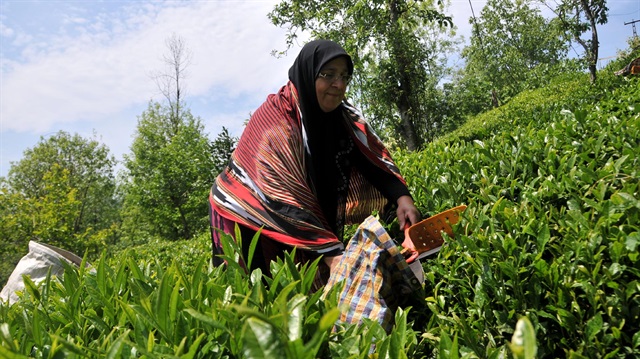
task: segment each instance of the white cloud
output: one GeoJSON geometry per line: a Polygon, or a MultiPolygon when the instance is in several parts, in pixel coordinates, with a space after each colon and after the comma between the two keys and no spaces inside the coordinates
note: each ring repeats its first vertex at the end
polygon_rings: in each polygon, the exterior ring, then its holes
{"type": "MultiPolygon", "coordinates": [[[[272,25],[266,15],[279,0],[104,2],[65,0],[52,2],[7,1],[1,2],[0,29],[1,51],[0,61],[0,176],[7,174],[9,161],[19,161],[21,151],[36,144],[40,135],[47,135],[61,130],[89,137],[95,131],[118,158],[126,152],[132,141],[137,116],[145,110],[150,99],[163,100],[150,74],[164,69],[161,59],[166,52],[165,40],[174,33],[182,37],[193,54],[186,80],[186,98],[193,114],[202,118],[210,137],[214,138],[224,125],[235,136],[241,133],[243,120],[269,95],[286,82],[288,68],[298,51],[293,48],[287,58],[277,59],[269,55],[272,50],[285,50],[285,31],[272,25]]],[[[630,27],[621,25],[630,15],[621,8],[639,9],[640,0],[620,0],[611,3],[611,10],[626,15],[615,19],[620,25],[615,31],[600,30],[603,46],[616,46],[621,34],[630,34],[630,27]]],[[[449,12],[460,34],[469,39],[471,8],[468,0],[452,0],[449,12]]],[[[475,15],[479,16],[486,1],[472,0],[475,15]]],[[[615,53],[611,50],[602,52],[604,56],[615,53]]]]}
{"type": "Polygon", "coordinates": [[[77,25],[77,24],[82,25],[88,23],[88,20],[85,18],[80,17],[76,16],[65,16],[63,19],[63,24],[68,25],[70,24],[77,25]]]}
{"type": "Polygon", "coordinates": [[[191,97],[204,96],[213,88],[224,88],[228,97],[249,96],[263,96],[265,91],[272,91],[284,80],[290,60],[277,60],[269,55],[272,49],[284,46],[284,31],[270,24],[266,16],[273,6],[273,1],[222,2],[200,1],[165,7],[149,5],[128,8],[126,17],[111,20],[102,15],[94,22],[71,14],[66,21],[72,21],[76,32],[53,36],[45,41],[15,43],[22,46],[22,55],[27,61],[20,63],[12,62],[12,66],[2,72],[2,95],[0,113],[3,131],[32,131],[40,134],[60,124],[82,121],[108,121],[110,117],[132,106],[145,106],[151,97],[157,97],[158,91],[150,76],[152,72],[165,70],[160,58],[167,51],[164,40],[174,33],[183,38],[193,55],[186,80],[187,95],[191,97]]]}
{"type": "Polygon", "coordinates": [[[12,29],[4,24],[5,23],[0,22],[0,36],[3,37],[9,38],[13,37],[14,33],[13,29],[12,29]]]}

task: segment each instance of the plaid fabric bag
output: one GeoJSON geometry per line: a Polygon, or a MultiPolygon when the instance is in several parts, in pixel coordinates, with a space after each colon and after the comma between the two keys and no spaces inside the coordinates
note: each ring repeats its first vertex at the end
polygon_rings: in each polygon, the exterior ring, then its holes
{"type": "Polygon", "coordinates": [[[394,242],[380,223],[375,217],[369,216],[359,227],[350,241],[340,262],[325,287],[325,294],[335,285],[344,281],[344,285],[339,297],[339,306],[343,309],[338,323],[356,324],[360,322],[362,318],[377,320],[388,333],[393,328],[395,312],[398,307],[424,302],[424,290],[421,283],[410,268],[394,242]]]}

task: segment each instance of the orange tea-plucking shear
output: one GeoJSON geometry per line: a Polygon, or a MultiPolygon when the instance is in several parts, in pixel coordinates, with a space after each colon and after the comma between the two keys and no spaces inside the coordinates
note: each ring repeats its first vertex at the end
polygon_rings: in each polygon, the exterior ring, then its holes
{"type": "Polygon", "coordinates": [[[404,229],[405,233],[405,238],[402,244],[403,248],[402,253],[406,259],[407,263],[411,263],[416,260],[430,255],[439,251],[444,241],[442,237],[442,231],[446,232],[449,237],[453,237],[452,225],[458,223],[461,213],[467,208],[466,205],[460,205],[430,217],[410,226],[407,224],[404,229]]]}

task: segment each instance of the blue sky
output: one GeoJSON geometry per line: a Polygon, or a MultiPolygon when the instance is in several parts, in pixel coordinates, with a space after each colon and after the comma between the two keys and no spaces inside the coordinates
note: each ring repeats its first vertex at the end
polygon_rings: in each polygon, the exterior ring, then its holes
{"type": "MultiPolygon", "coordinates": [[[[275,91],[286,82],[288,69],[298,51],[293,48],[286,57],[278,59],[270,55],[272,50],[283,50],[285,46],[285,31],[271,24],[266,15],[278,1],[274,0],[144,1],[51,0],[47,1],[3,0],[0,4],[0,176],[6,176],[11,163],[20,160],[24,151],[35,146],[40,139],[62,130],[102,141],[119,160],[129,151],[138,117],[147,107],[150,100],[164,101],[151,74],[165,70],[161,57],[167,52],[165,40],[174,33],[184,39],[191,53],[191,60],[185,80],[186,100],[191,112],[202,119],[207,133],[214,139],[224,125],[235,136],[240,135],[244,121],[268,94],[275,91]]],[[[609,23],[599,29],[601,42],[600,57],[605,59],[616,55],[617,50],[626,48],[626,39],[632,35],[632,27],[623,23],[640,18],[640,0],[609,0],[609,23]]],[[[460,35],[469,37],[471,11],[468,0],[453,0],[449,9],[460,35]]],[[[475,12],[478,16],[485,1],[472,1],[475,12]]]]}

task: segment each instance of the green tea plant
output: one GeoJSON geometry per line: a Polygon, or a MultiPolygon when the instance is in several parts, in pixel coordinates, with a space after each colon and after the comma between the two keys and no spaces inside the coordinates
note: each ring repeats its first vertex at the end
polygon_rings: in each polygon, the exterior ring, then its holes
{"type": "Polygon", "coordinates": [[[167,266],[156,260],[141,260],[139,254],[128,251],[111,260],[104,255],[94,264],[91,270],[67,266],[61,278],[49,278],[38,285],[25,277],[26,289],[20,300],[12,305],[0,304],[0,356],[8,358],[104,358],[365,358],[374,353],[383,357],[404,358],[417,346],[417,334],[411,330],[407,320],[407,311],[399,311],[396,316],[396,329],[388,335],[377,322],[366,321],[362,326],[347,325],[333,328],[341,312],[337,305],[337,287],[322,297],[322,292],[311,292],[311,286],[317,269],[318,261],[299,266],[295,264],[288,253],[282,260],[272,263],[270,276],[264,276],[259,269],[248,273],[240,263],[250,263],[252,258],[243,259],[234,241],[229,236],[225,242],[226,266],[209,267],[210,253],[200,256],[196,265],[184,267],[178,260],[167,266]]]}
{"type": "Polygon", "coordinates": [[[199,234],[188,240],[169,241],[158,238],[152,238],[148,239],[147,243],[115,248],[110,248],[106,255],[109,259],[109,263],[116,263],[124,261],[129,257],[138,263],[145,263],[150,262],[155,263],[159,266],[163,265],[166,267],[174,261],[178,263],[182,270],[187,273],[191,273],[199,265],[201,260],[211,257],[211,234],[207,231],[199,234]]]}
{"type": "Polygon", "coordinates": [[[449,357],[454,344],[462,357],[493,358],[504,357],[509,351],[508,342],[520,317],[529,318],[537,334],[537,356],[543,358],[624,358],[640,355],[640,296],[638,256],[640,203],[638,196],[640,162],[640,88],[637,79],[621,83],[618,88],[605,94],[600,102],[569,111],[557,108],[540,118],[530,117],[530,123],[523,123],[522,116],[514,120],[519,126],[504,126],[493,134],[469,140],[436,142],[424,152],[402,155],[398,160],[412,187],[412,191],[426,216],[462,203],[470,205],[456,229],[456,240],[451,242],[434,258],[425,263],[430,321],[423,327],[423,344],[442,357],[449,357]]]}

